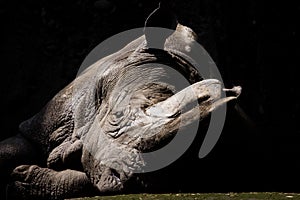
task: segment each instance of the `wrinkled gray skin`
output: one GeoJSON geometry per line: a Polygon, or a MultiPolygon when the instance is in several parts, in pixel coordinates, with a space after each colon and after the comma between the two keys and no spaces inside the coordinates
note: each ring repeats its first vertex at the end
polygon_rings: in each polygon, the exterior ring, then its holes
{"type": "Polygon", "coordinates": [[[131,169],[143,166],[143,159],[139,153],[153,149],[168,137],[175,135],[181,121],[181,126],[186,126],[200,118],[204,118],[220,105],[237,98],[238,94],[224,98],[220,98],[222,87],[220,81],[213,79],[203,80],[195,68],[184,57],[186,45],[190,46],[194,42],[195,36],[191,29],[178,24],[177,33],[170,36],[164,46],[165,51],[149,49],[144,36],[140,37],[117,52],[96,62],[56,95],[40,112],[20,125],[20,134],[0,142],[0,162],[1,172],[8,173],[12,171],[11,178],[7,189],[8,197],[23,199],[59,199],[89,195],[103,194],[122,191],[124,184],[133,174],[131,169]],[[163,76],[163,70],[152,63],[161,63],[172,67],[180,72],[189,80],[192,85],[180,91],[175,93],[170,85],[157,81],[157,77],[163,76]],[[185,105],[198,100],[200,105],[184,113],[179,112],[185,105]]]}

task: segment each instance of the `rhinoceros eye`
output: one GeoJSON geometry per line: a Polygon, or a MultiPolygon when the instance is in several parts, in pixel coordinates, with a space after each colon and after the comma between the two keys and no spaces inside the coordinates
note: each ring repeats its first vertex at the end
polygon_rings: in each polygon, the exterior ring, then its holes
{"type": "Polygon", "coordinates": [[[115,113],[116,118],[120,118],[124,115],[123,111],[119,111],[115,113]]]}
{"type": "Polygon", "coordinates": [[[124,116],[124,112],[122,111],[115,111],[117,112],[113,112],[111,115],[110,120],[109,120],[111,124],[117,125],[122,121],[124,116]]]}

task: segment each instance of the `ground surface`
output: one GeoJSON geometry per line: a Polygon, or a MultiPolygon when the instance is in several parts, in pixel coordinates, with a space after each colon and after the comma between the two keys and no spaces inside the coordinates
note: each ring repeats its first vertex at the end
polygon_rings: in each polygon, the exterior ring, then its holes
{"type": "Polygon", "coordinates": [[[172,199],[179,200],[234,200],[282,200],[295,199],[299,200],[300,198],[300,194],[290,193],[221,193],[201,193],[203,194],[195,193],[181,193],[179,194],[138,194],[120,195],[112,196],[96,197],[86,198],[72,199],[75,200],[130,200],[174,200],[172,199]]]}

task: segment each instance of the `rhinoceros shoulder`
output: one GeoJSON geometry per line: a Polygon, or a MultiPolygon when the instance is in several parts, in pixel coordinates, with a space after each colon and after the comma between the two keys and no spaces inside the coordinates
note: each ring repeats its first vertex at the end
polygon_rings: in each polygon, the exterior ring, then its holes
{"type": "Polygon", "coordinates": [[[19,130],[21,134],[43,150],[47,152],[51,150],[51,146],[56,146],[67,138],[71,136],[73,129],[73,110],[75,105],[74,102],[73,88],[73,84],[71,83],[63,89],[57,94],[36,114],[30,118],[22,122],[19,126],[19,130]]]}

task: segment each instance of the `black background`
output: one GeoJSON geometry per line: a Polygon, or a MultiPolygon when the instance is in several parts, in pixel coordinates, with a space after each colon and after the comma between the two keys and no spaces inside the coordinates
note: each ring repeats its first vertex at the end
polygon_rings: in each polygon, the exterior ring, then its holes
{"type": "MultiPolygon", "coordinates": [[[[216,192],[239,191],[268,191],[299,192],[300,161],[299,100],[299,76],[296,70],[299,65],[299,22],[300,4],[288,1],[270,2],[254,0],[234,1],[212,0],[177,0],[172,3],[179,22],[192,28],[199,36],[200,42],[210,54],[217,64],[227,87],[238,85],[243,86],[243,92],[238,102],[250,119],[244,120],[233,110],[229,111],[224,130],[218,143],[208,156],[200,160],[197,156],[200,145],[197,140],[186,154],[171,166],[155,173],[159,178],[154,178],[148,188],[156,192],[216,192]]],[[[5,0],[0,2],[1,26],[1,110],[1,140],[18,132],[18,123],[37,113],[57,92],[74,79],[81,63],[87,54],[103,40],[120,32],[133,28],[142,27],[148,14],[157,7],[158,1],[129,0],[125,1],[110,0],[88,1],[79,0],[49,1],[41,0],[11,1],[5,0]]]]}

